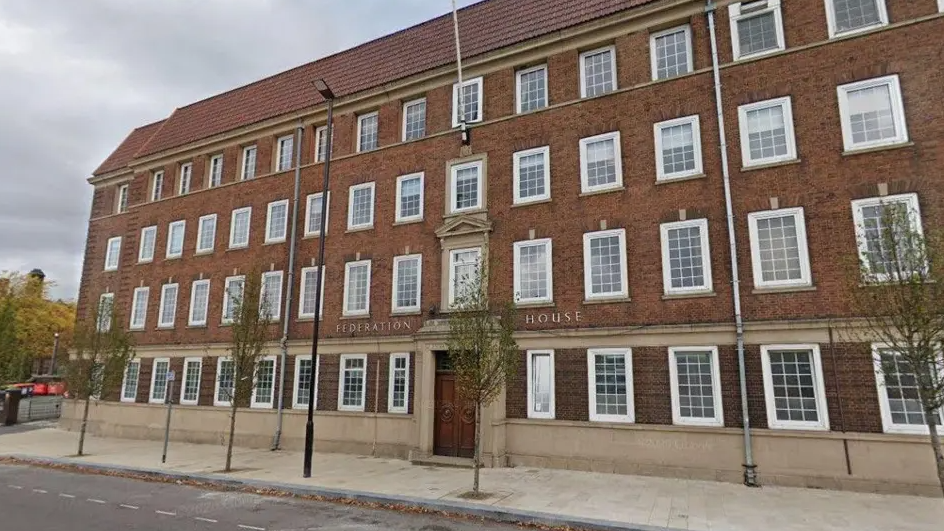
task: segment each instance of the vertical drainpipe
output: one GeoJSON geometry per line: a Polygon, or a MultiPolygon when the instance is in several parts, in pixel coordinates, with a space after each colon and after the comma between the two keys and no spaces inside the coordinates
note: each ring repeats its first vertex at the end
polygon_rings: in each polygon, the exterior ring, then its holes
{"type": "Polygon", "coordinates": [[[735,221],[733,213],[732,197],[722,98],[718,50],[714,16],[715,5],[713,0],[706,0],[705,10],[708,22],[711,46],[715,101],[716,104],[722,169],[729,245],[732,289],[736,335],[744,443],[744,484],[748,486],[757,486],[756,469],[753,458],[746,379],[743,319],[742,315],[735,229],[735,221]]]}
{"type": "Polygon", "coordinates": [[[285,370],[287,359],[287,344],[289,329],[294,281],[297,229],[300,195],[300,182],[302,145],[304,126],[300,121],[296,130],[296,137],[294,141],[295,166],[294,179],[294,193],[293,197],[288,267],[285,304],[282,317],[283,321],[283,332],[280,342],[281,351],[277,404],[277,425],[271,450],[279,450],[282,431],[284,407],[285,370]]]}

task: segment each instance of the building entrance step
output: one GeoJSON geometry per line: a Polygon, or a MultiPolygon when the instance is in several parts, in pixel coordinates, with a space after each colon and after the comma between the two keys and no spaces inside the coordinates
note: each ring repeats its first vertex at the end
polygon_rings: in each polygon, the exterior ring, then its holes
{"type": "Polygon", "coordinates": [[[473,460],[469,458],[433,455],[427,455],[425,456],[416,456],[411,459],[411,464],[417,466],[429,466],[455,468],[473,468],[473,460]]]}

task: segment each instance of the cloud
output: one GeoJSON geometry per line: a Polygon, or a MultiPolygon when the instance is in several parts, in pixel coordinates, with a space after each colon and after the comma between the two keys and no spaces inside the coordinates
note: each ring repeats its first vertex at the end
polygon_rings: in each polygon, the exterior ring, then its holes
{"type": "MultiPolygon", "coordinates": [[[[133,128],[163,118],[176,108],[449,12],[449,0],[199,0],[81,0],[34,0],[0,3],[0,179],[0,270],[42,268],[58,285],[52,295],[71,299],[77,294],[92,189],[84,180],[133,128]]],[[[475,2],[462,0],[461,7],[475,2]]]]}

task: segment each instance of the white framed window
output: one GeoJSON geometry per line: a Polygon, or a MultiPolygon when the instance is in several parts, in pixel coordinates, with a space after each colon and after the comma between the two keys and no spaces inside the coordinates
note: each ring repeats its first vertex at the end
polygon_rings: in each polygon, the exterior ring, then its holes
{"type": "MultiPolygon", "coordinates": [[[[872,350],[880,409],[884,433],[929,434],[923,403],[920,396],[918,377],[911,363],[907,361],[891,345],[880,343],[872,344],[872,350]]],[[[937,426],[944,424],[944,411],[938,409],[937,426]]]]}
{"type": "Polygon", "coordinates": [[[700,120],[698,115],[686,117],[661,122],[654,125],[657,176],[657,180],[661,181],[703,174],[701,142],[700,144],[700,120]]]}
{"type": "Polygon", "coordinates": [[[528,418],[543,419],[555,419],[555,389],[554,350],[528,350],[526,354],[527,358],[527,392],[528,418]]]}
{"type": "Polygon", "coordinates": [[[409,409],[410,367],[410,353],[392,353],[390,357],[388,389],[388,413],[408,413],[409,409]]]}
{"type": "Polygon", "coordinates": [[[728,6],[731,29],[733,56],[735,60],[757,57],[785,49],[784,33],[782,21],[781,0],[749,0],[732,4],[728,6]]]}
{"type": "MultiPolygon", "coordinates": [[[[315,135],[316,145],[315,163],[325,162],[326,158],[327,142],[327,126],[321,126],[316,129],[315,135]]],[[[333,143],[333,129],[332,131],[332,145],[333,143]]],[[[333,151],[333,144],[332,146],[332,153],[333,151]]]]}
{"type": "Polygon", "coordinates": [[[371,265],[371,260],[360,260],[362,261],[349,262],[345,264],[344,302],[343,311],[343,316],[364,316],[369,315],[370,299],[371,265]]]}
{"type": "Polygon", "coordinates": [[[340,365],[340,382],[338,398],[338,411],[364,411],[365,407],[366,386],[367,354],[346,354],[341,356],[340,365]]]}
{"type": "Polygon", "coordinates": [[[224,294],[222,310],[222,324],[232,324],[236,317],[236,313],[243,297],[243,291],[245,283],[245,275],[226,277],[224,285],[224,294]]]}
{"type": "Polygon", "coordinates": [[[585,295],[586,300],[628,297],[626,242],[625,229],[610,230],[584,233],[584,273],[585,295]]]}
{"type": "Polygon", "coordinates": [[[223,164],[223,155],[219,154],[211,157],[209,161],[208,188],[212,188],[220,186],[222,184],[223,164]]]}
{"type": "Polygon", "coordinates": [[[588,350],[589,414],[590,421],[633,423],[634,419],[634,402],[631,348],[595,348],[588,350]]]}
{"type": "Polygon", "coordinates": [[[718,355],[718,349],[714,345],[704,347],[668,347],[673,424],[678,425],[714,426],[724,427],[718,355]]]}
{"type": "Polygon", "coordinates": [[[106,248],[106,252],[104,270],[107,271],[113,271],[117,270],[119,266],[122,237],[113,237],[108,239],[106,248]]]}
{"type": "Polygon", "coordinates": [[[829,423],[819,346],[815,344],[798,344],[796,345],[761,345],[761,351],[768,425],[772,429],[829,430],[829,423]]]}
{"type": "Polygon", "coordinates": [[[469,296],[471,290],[476,288],[480,275],[480,269],[482,257],[482,248],[451,249],[450,256],[448,304],[453,308],[461,298],[469,296]]]}
{"type": "Polygon", "coordinates": [[[293,409],[307,409],[309,402],[309,395],[312,384],[315,386],[314,393],[314,400],[313,409],[317,410],[318,388],[318,378],[320,370],[320,356],[317,357],[316,362],[312,365],[312,358],[310,354],[308,355],[300,355],[295,357],[295,374],[293,390],[293,409]]]}
{"type": "Polygon", "coordinates": [[[151,262],[154,258],[157,232],[157,226],[150,226],[148,227],[142,228],[140,241],[138,262],[141,263],[151,262]]]}
{"type": "Polygon", "coordinates": [[[327,231],[329,222],[330,206],[330,190],[327,194],[327,201],[323,200],[324,196],[322,192],[308,195],[306,203],[306,212],[305,237],[320,236],[322,210],[327,202],[328,213],[325,217],[325,230],[327,231]]]}
{"type": "Polygon", "coordinates": [[[452,123],[453,127],[459,127],[461,122],[470,123],[482,122],[483,118],[483,103],[484,94],[482,77],[475,78],[463,81],[461,95],[458,83],[453,84],[453,96],[452,100],[453,104],[452,123]]]}
{"type": "Polygon", "coordinates": [[[179,286],[177,283],[163,285],[161,291],[160,309],[158,319],[158,328],[173,328],[175,323],[179,286]]]}
{"type": "Polygon", "coordinates": [[[693,56],[692,49],[691,28],[688,24],[654,33],[650,37],[650,48],[652,79],[657,80],[671,78],[686,74],[693,71],[693,56]]]}
{"type": "Polygon", "coordinates": [[[198,357],[189,357],[184,359],[183,374],[181,379],[180,396],[180,404],[185,405],[198,405],[199,400],[202,366],[202,358],[198,357]]]}
{"type": "Polygon", "coordinates": [[[126,212],[128,208],[129,188],[129,184],[123,184],[118,186],[117,192],[116,207],[116,213],[122,213],[126,212]]]}
{"type": "Polygon", "coordinates": [[[276,356],[267,356],[262,358],[256,363],[253,390],[251,395],[250,408],[266,408],[271,409],[273,405],[275,393],[275,389],[274,382],[275,378],[276,356]]]}
{"type": "Polygon", "coordinates": [[[790,96],[743,105],[738,107],[740,141],[743,167],[749,167],[797,159],[797,152],[792,112],[792,102],[790,96]]]}
{"type": "Polygon", "coordinates": [[[286,238],[287,228],[289,200],[280,200],[278,201],[270,202],[267,209],[266,230],[265,243],[275,243],[284,242],[286,238]]]}
{"type": "Polygon", "coordinates": [[[890,231],[901,227],[888,227],[889,221],[893,222],[905,215],[911,224],[910,230],[919,235],[923,233],[920,209],[917,194],[910,193],[888,196],[856,200],[852,202],[853,215],[860,262],[864,267],[866,274],[876,281],[887,281],[896,278],[899,272],[905,271],[913,265],[906,242],[901,242],[902,246],[897,253],[889,247],[892,242],[890,231]],[[895,263],[896,256],[900,261],[899,265],[895,263]]]}
{"type": "Polygon", "coordinates": [[[196,254],[212,253],[215,245],[217,218],[217,214],[211,214],[200,217],[198,221],[198,232],[196,254]]]}
{"type": "Polygon", "coordinates": [[[267,271],[262,274],[260,299],[259,306],[260,316],[264,317],[273,322],[278,321],[281,314],[281,302],[283,278],[283,271],[267,271]]]}
{"type": "Polygon", "coordinates": [[[257,146],[255,145],[243,147],[242,156],[242,163],[240,175],[240,180],[249,180],[255,178],[257,159],[257,146]]]}
{"type": "MultiPolygon", "coordinates": [[[[315,311],[316,291],[316,281],[318,274],[318,267],[308,267],[301,270],[301,282],[299,306],[299,318],[306,318],[310,319],[314,318],[315,311]]],[[[321,295],[319,303],[319,316],[322,320],[324,315],[323,309],[325,277],[321,275],[321,295]]]]}
{"type": "Polygon", "coordinates": [[[580,90],[581,98],[587,98],[597,96],[611,92],[617,89],[616,51],[614,46],[609,46],[581,53],[579,57],[580,79],[580,90]]]}
{"type": "Polygon", "coordinates": [[[709,243],[708,224],[706,218],[662,224],[660,228],[662,249],[664,291],[666,295],[707,293],[712,291],[711,259],[709,243]]]}
{"type": "Polygon", "coordinates": [[[842,85],[837,88],[844,145],[845,151],[850,151],[905,143],[909,141],[898,74],[842,85]]]}
{"type": "Polygon", "coordinates": [[[516,72],[516,109],[519,114],[529,112],[547,107],[549,103],[547,71],[547,64],[521,69],[516,72]]]}
{"type": "Polygon", "coordinates": [[[426,136],[426,110],[427,104],[426,97],[414,100],[403,103],[403,110],[402,141],[409,141],[422,138],[426,136]]]}
{"type": "Polygon", "coordinates": [[[938,8],[940,12],[944,12],[944,0],[938,0],[938,8]]]}
{"type": "Polygon", "coordinates": [[[551,238],[516,242],[513,245],[514,256],[513,271],[513,280],[514,298],[517,303],[545,303],[553,301],[552,246],[551,238]]]}
{"type": "Polygon", "coordinates": [[[188,323],[189,326],[205,326],[207,322],[208,304],[209,299],[210,283],[209,279],[193,281],[191,289],[191,294],[190,309],[188,323]]]}
{"type": "Polygon", "coordinates": [[[169,358],[154,358],[152,362],[152,369],[150,386],[149,403],[160,404],[166,403],[167,399],[168,377],[168,373],[170,369],[170,362],[169,358]]]}
{"type": "Polygon", "coordinates": [[[513,154],[513,194],[514,204],[522,204],[550,199],[550,159],[549,146],[531,149],[517,152],[513,154]]]}
{"type": "Polygon", "coordinates": [[[129,329],[134,330],[144,330],[146,323],[147,310],[149,295],[149,287],[139,287],[134,289],[133,296],[129,329]]]}
{"type": "Polygon", "coordinates": [[[214,394],[214,406],[231,406],[234,391],[235,381],[235,363],[231,357],[219,357],[217,360],[217,367],[214,394]]]}
{"type": "Polygon", "coordinates": [[[292,162],[294,151],[294,135],[286,135],[277,139],[276,146],[276,172],[288,170],[292,168],[292,162]]]}
{"type": "Polygon", "coordinates": [[[478,210],[483,208],[483,190],[482,161],[474,161],[466,163],[453,165],[450,171],[449,196],[449,214],[478,210]]]}
{"type": "Polygon", "coordinates": [[[424,172],[412,174],[398,177],[396,183],[396,208],[395,221],[399,223],[422,220],[424,215],[424,172]]]}
{"type": "Polygon", "coordinates": [[[169,224],[166,254],[167,259],[179,258],[182,256],[185,236],[186,224],[186,220],[178,220],[169,224]]]}
{"type": "Polygon", "coordinates": [[[182,163],[179,168],[178,191],[178,195],[184,195],[190,193],[191,189],[192,173],[192,163],[182,163]]]}
{"type": "Polygon", "coordinates": [[[151,192],[150,196],[152,202],[162,199],[164,183],[164,171],[155,171],[152,176],[151,185],[151,192]]]}
{"type": "Polygon", "coordinates": [[[101,293],[97,313],[97,330],[102,333],[110,331],[113,317],[114,299],[114,293],[101,293]]]}
{"type": "Polygon", "coordinates": [[[122,384],[120,401],[134,403],[136,400],[138,390],[140,371],[140,360],[134,359],[129,361],[124,372],[122,384]]]}
{"type": "Polygon", "coordinates": [[[621,188],[623,184],[620,132],[616,131],[579,140],[581,164],[581,193],[588,193],[621,188]]]}
{"type": "Polygon", "coordinates": [[[243,248],[248,246],[249,240],[252,207],[245,207],[232,210],[231,218],[229,248],[243,248]]]}
{"type": "Polygon", "coordinates": [[[374,200],[375,182],[361,184],[352,186],[349,189],[348,222],[348,230],[364,229],[373,227],[374,221],[374,200]]]}
{"type": "Polygon", "coordinates": [[[829,34],[830,38],[858,33],[889,24],[885,0],[825,0],[826,11],[829,34]]]}
{"type": "Polygon", "coordinates": [[[422,255],[418,254],[398,256],[393,259],[392,309],[394,313],[412,312],[421,311],[422,267],[422,255]]]}
{"type": "Polygon", "coordinates": [[[357,152],[365,152],[374,150],[379,147],[379,112],[373,112],[358,116],[357,121],[357,152]]]}
{"type": "Polygon", "coordinates": [[[804,208],[799,207],[748,213],[754,284],[756,288],[770,288],[812,285],[806,234],[804,208]]]}

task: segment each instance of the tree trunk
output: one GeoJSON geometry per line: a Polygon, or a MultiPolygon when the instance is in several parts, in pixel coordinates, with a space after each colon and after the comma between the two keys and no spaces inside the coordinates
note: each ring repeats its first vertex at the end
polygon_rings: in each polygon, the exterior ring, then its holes
{"type": "Polygon", "coordinates": [[[80,435],[77,454],[80,457],[84,455],[84,445],[87,427],[89,411],[90,407],[90,396],[85,399],[82,421],[80,429],[80,435]]]}
{"type": "Polygon", "coordinates": [[[480,491],[480,478],[481,456],[481,403],[475,403],[476,412],[475,417],[476,421],[474,447],[473,469],[474,471],[473,492],[477,495],[480,491]]]}
{"type": "Polygon", "coordinates": [[[942,493],[944,493],[944,456],[942,453],[940,438],[937,428],[936,421],[938,415],[938,411],[926,411],[925,414],[928,424],[931,443],[935,459],[938,478],[942,489],[942,493]]]}
{"type": "Polygon", "coordinates": [[[236,421],[237,407],[235,399],[234,397],[231,409],[231,413],[229,433],[225,465],[224,472],[230,472],[231,470],[232,453],[233,447],[236,421]]]}

